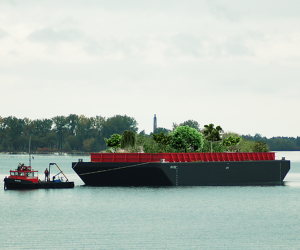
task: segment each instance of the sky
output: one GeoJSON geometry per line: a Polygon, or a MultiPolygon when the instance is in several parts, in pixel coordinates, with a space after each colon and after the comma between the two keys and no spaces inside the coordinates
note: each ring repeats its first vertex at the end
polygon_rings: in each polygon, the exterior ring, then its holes
{"type": "Polygon", "coordinates": [[[201,127],[211,123],[221,126],[225,132],[254,135],[258,133],[268,138],[279,136],[300,137],[299,115],[300,95],[300,0],[254,0],[250,1],[232,0],[147,0],[65,0],[0,0],[0,117],[14,116],[18,118],[43,119],[72,114],[83,115],[87,117],[125,115],[135,118],[138,123],[139,131],[152,132],[154,114],[156,114],[158,126],[171,129],[173,124],[191,120],[197,121],[201,127]]]}

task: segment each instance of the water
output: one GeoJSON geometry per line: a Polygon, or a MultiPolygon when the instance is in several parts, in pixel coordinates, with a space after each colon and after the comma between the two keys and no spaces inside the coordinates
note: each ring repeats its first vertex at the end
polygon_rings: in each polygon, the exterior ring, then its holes
{"type": "MultiPolygon", "coordinates": [[[[285,186],[243,186],[209,187],[125,188],[117,187],[113,188],[83,187],[81,181],[73,171],[70,163],[80,158],[88,162],[90,157],[48,156],[36,156],[32,163],[33,168],[43,173],[49,162],[55,162],[60,166],[70,180],[75,182],[75,189],[51,190],[32,190],[26,191],[0,190],[0,249],[162,249],[300,249],[300,221],[299,217],[300,175],[300,152],[279,152],[277,158],[285,157],[292,160],[291,169],[285,180],[285,186]]],[[[16,155],[0,155],[0,178],[4,178],[11,168],[15,168],[19,162],[28,163],[28,156],[16,155]]],[[[41,173],[40,178],[44,177],[41,173]]]]}

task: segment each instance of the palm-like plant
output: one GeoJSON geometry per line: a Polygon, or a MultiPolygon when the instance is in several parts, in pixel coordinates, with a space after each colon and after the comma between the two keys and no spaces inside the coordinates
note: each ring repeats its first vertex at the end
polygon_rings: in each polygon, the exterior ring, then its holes
{"type": "Polygon", "coordinates": [[[212,143],[217,141],[221,141],[222,140],[220,134],[220,133],[222,130],[223,129],[219,126],[218,125],[215,129],[214,126],[214,124],[210,124],[208,125],[204,125],[205,129],[203,132],[204,136],[205,134],[205,139],[211,143],[211,153],[213,152],[212,143]]]}

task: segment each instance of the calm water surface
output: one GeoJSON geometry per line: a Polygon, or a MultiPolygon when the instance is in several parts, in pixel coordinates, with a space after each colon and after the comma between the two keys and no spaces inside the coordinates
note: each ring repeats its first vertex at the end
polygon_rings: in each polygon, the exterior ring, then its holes
{"type": "MultiPolygon", "coordinates": [[[[192,187],[148,188],[100,188],[84,187],[82,182],[72,170],[71,163],[79,158],[89,162],[89,157],[51,156],[42,156],[34,155],[32,162],[33,169],[41,171],[40,178],[44,177],[42,173],[50,162],[55,162],[62,168],[70,181],[75,181],[75,189],[53,190],[34,190],[24,191],[0,190],[0,249],[7,249],[151,249],[300,249],[300,152],[279,152],[277,158],[284,156],[292,161],[291,170],[285,180],[285,186],[260,186],[192,187]]],[[[19,162],[28,164],[28,155],[0,155],[0,176],[3,180],[11,168],[16,168],[19,162]]]]}

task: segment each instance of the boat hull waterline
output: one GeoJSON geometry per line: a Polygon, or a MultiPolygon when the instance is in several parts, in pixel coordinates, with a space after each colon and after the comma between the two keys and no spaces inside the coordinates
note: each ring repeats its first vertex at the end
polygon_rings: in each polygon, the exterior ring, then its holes
{"type": "Polygon", "coordinates": [[[36,183],[34,183],[30,181],[22,180],[18,180],[9,178],[5,178],[4,181],[4,185],[5,189],[13,190],[13,189],[17,190],[22,189],[28,190],[29,189],[51,189],[70,188],[74,188],[74,182],[60,182],[48,181],[50,182],[43,181],[36,183]]]}

